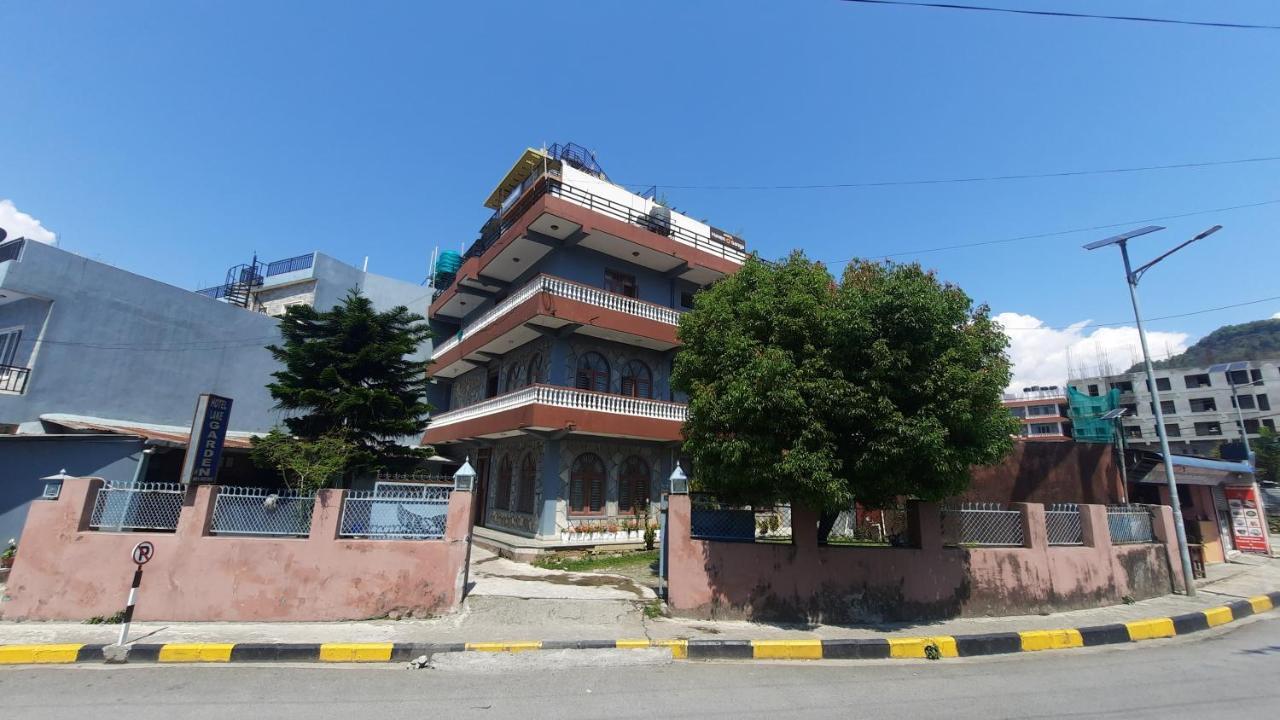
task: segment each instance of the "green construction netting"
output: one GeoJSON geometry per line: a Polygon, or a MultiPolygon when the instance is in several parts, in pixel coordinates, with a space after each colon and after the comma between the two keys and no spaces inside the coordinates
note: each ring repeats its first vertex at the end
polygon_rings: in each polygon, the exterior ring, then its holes
{"type": "Polygon", "coordinates": [[[1102,395],[1096,396],[1087,395],[1069,386],[1067,391],[1074,438],[1081,442],[1111,443],[1115,441],[1116,424],[1114,420],[1104,420],[1099,417],[1108,411],[1119,408],[1120,391],[1114,388],[1102,395]]]}

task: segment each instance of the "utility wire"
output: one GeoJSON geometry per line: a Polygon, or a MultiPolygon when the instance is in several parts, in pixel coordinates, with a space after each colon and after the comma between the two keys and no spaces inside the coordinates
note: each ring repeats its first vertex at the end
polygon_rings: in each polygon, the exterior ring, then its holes
{"type": "MultiPolygon", "coordinates": [[[[1280,295],[1226,305],[1202,309],[1183,313],[1160,316],[1143,319],[1148,322],[1181,318],[1252,305],[1273,301],[1280,300],[1280,295]]],[[[1128,326],[1134,323],[1130,321],[1078,324],[1059,327],[1004,327],[1005,330],[1031,331],[1040,330],[1060,331],[1102,327],[1128,326]]]]}
{"type": "Polygon", "coordinates": [[[1208,21],[1199,21],[1143,16],[1110,15],[1085,13],[1007,8],[951,3],[927,2],[911,2],[904,0],[842,0],[849,3],[902,6],[935,9],[962,10],[1063,18],[1108,20],[1205,27],[1224,29],[1241,29],[1280,30],[1280,26],[1272,25],[1208,21]]]}
{"type": "Polygon", "coordinates": [[[972,183],[1117,174],[1175,169],[1196,168],[1280,161],[1280,155],[1224,160],[1085,170],[964,177],[833,183],[758,185],[679,185],[655,183],[619,183],[631,187],[654,187],[666,189],[720,190],[724,191],[842,189],[972,183]]]}
{"type": "MultiPolygon", "coordinates": [[[[876,260],[950,250],[968,248],[1061,236],[1084,232],[1103,230],[1130,225],[1176,219],[1276,204],[1280,204],[1280,199],[1187,212],[1071,229],[991,240],[957,244],[877,255],[865,256],[869,259],[876,260]]],[[[847,258],[838,260],[827,260],[834,265],[846,263],[859,258],[847,258]]]]}

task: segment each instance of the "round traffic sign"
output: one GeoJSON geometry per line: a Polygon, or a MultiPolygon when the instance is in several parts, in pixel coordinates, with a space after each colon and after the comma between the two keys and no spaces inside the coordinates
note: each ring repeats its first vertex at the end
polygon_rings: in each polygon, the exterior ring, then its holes
{"type": "Polygon", "coordinates": [[[135,545],[132,551],[132,561],[139,565],[142,565],[148,562],[155,555],[155,549],[152,543],[148,541],[143,541],[135,545]]]}

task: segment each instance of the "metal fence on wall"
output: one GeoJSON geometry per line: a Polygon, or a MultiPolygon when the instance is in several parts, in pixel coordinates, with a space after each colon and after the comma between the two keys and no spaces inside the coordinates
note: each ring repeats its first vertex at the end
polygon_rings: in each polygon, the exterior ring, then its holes
{"type": "Polygon", "coordinates": [[[941,512],[943,541],[945,545],[998,546],[1023,546],[1025,542],[1021,511],[1012,510],[999,503],[967,502],[944,507],[941,512]]]}
{"type": "Polygon", "coordinates": [[[448,506],[452,488],[439,486],[423,486],[422,490],[417,492],[349,491],[344,499],[339,536],[351,538],[423,540],[443,538],[446,530],[448,506]]]}
{"type": "Polygon", "coordinates": [[[1045,520],[1049,545],[1083,545],[1083,534],[1079,506],[1073,503],[1060,503],[1047,506],[1045,512],[1045,520]]]}
{"type": "MultiPolygon", "coordinates": [[[[694,539],[753,542],[757,536],[757,510],[749,506],[738,506],[722,503],[709,496],[695,494],[691,496],[690,534],[694,539]]],[[[781,527],[781,517],[775,514],[774,527],[781,527]]],[[[764,531],[768,532],[767,520],[764,531]]]]}
{"type": "Polygon", "coordinates": [[[1150,507],[1143,505],[1108,505],[1107,510],[1108,527],[1112,542],[1116,544],[1150,543],[1154,541],[1154,535],[1150,507]]]}
{"type": "Polygon", "coordinates": [[[186,489],[179,483],[107,482],[98,491],[90,517],[90,527],[97,530],[118,532],[137,530],[171,531],[176,529],[186,489]]]}
{"type": "Polygon", "coordinates": [[[221,487],[215,498],[211,532],[221,535],[251,535],[297,537],[307,537],[310,532],[315,495],[261,488],[221,487]]]}

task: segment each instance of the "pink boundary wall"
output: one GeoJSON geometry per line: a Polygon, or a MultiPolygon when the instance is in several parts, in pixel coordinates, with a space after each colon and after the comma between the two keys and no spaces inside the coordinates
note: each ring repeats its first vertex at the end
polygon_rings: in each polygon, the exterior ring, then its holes
{"type": "Polygon", "coordinates": [[[1113,545],[1110,541],[1105,505],[1080,505],[1084,546],[1048,546],[1043,505],[1022,503],[1010,506],[1021,510],[1026,546],[1010,548],[955,548],[943,546],[938,505],[918,503],[911,506],[912,548],[826,547],[817,545],[816,514],[797,507],[792,510],[793,541],[792,545],[691,539],[689,495],[671,495],[668,520],[669,605],[676,614],[699,617],[795,620],[814,622],[873,622],[934,619],[962,616],[1029,614],[1099,606],[1167,594],[1182,583],[1176,548],[1170,508],[1161,505],[1153,515],[1154,544],[1113,545]]]}
{"type": "Polygon", "coordinates": [[[134,568],[130,555],[133,545],[145,539],[155,544],[155,558],[146,565],[134,620],[209,621],[326,621],[381,617],[393,610],[441,613],[456,609],[463,595],[469,539],[472,493],[453,491],[447,511],[447,535],[441,540],[412,541],[340,539],[338,533],[344,490],[323,490],[317,495],[309,538],[218,537],[208,534],[217,486],[197,485],[188,492],[175,533],[114,533],[88,530],[89,516],[101,479],[80,478],[65,481],[59,500],[33,502],[23,533],[23,541],[8,582],[9,600],[0,607],[6,620],[78,620],[114,614],[124,608],[134,568]]]}

